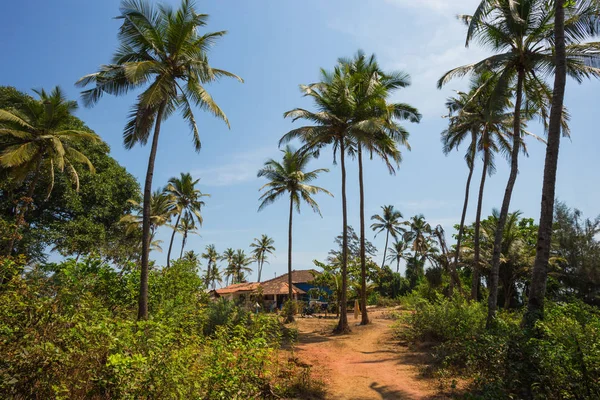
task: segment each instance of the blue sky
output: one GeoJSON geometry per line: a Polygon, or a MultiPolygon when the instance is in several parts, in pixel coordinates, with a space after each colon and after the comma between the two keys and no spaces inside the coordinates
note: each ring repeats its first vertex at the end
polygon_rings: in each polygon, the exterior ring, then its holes
{"type": "MultiPolygon", "coordinates": [[[[287,212],[285,200],[257,213],[260,182],[255,173],[269,157],[279,157],[277,141],[286,131],[297,125],[283,119],[282,113],[297,106],[311,107],[298,91],[298,84],[315,82],[320,67],[331,68],[338,57],[350,57],[359,49],[376,54],[385,70],[404,70],[412,76],[412,87],[395,93],[394,100],[412,103],[424,115],[421,124],[407,124],[412,151],[404,153],[404,161],[396,176],[389,176],[383,165],[375,160],[365,164],[366,217],[378,212],[382,204],[394,204],[407,218],[422,212],[432,224],[442,224],[448,233],[459,220],[467,171],[462,151],[444,157],[438,137],[448,121],[442,118],[445,98],[466,85],[462,81],[452,82],[441,92],[434,85],[444,71],[484,57],[488,53],[478,47],[464,48],[464,30],[454,15],[473,12],[477,0],[369,0],[307,0],[300,2],[264,0],[242,1],[197,1],[197,10],[211,16],[207,30],[229,32],[210,52],[211,65],[239,74],[245,81],[244,85],[229,79],[207,87],[231,120],[231,128],[207,114],[196,112],[204,147],[199,155],[192,150],[189,128],[176,114],[163,126],[153,185],[162,187],[170,177],[189,171],[201,180],[201,190],[213,196],[207,200],[201,237],[191,237],[187,248],[201,251],[211,242],[221,251],[227,247],[247,249],[253,238],[265,233],[275,238],[277,253],[264,273],[265,278],[286,272],[287,212]]],[[[118,13],[119,1],[37,0],[5,3],[0,18],[0,30],[3,58],[0,64],[0,85],[10,85],[22,90],[59,85],[74,99],[80,95],[73,82],[109,62],[116,45],[119,22],[113,19],[118,13]]],[[[600,186],[598,182],[600,138],[594,110],[598,110],[599,82],[587,82],[583,85],[568,81],[566,103],[572,115],[572,138],[561,143],[557,196],[592,217],[600,213],[600,186]]],[[[300,215],[294,215],[294,269],[312,268],[312,259],[324,259],[341,227],[340,171],[327,152],[311,166],[332,169],[317,183],[333,192],[336,198],[319,197],[323,219],[305,207],[300,215]]],[[[82,108],[76,113],[111,146],[113,156],[140,180],[144,177],[149,149],[141,146],[127,152],[122,145],[122,129],[135,94],[119,98],[105,96],[93,109],[82,108]]],[[[530,157],[522,160],[511,208],[522,210],[525,216],[538,219],[544,156],[543,145],[530,141],[530,157]]],[[[488,181],[484,205],[485,214],[500,205],[508,173],[507,163],[499,159],[497,173],[488,181]]],[[[358,195],[356,162],[349,162],[349,222],[358,229],[358,195]]],[[[369,237],[383,254],[383,234],[374,240],[369,230],[369,237]]],[[[468,218],[472,222],[476,205],[471,201],[468,218]]],[[[167,255],[158,253],[153,256],[162,263],[167,255]]],[[[541,134],[540,127],[534,124],[528,130],[541,134]]],[[[162,231],[160,239],[168,240],[168,230],[162,231]]],[[[180,237],[174,246],[178,253],[180,237]]]]}

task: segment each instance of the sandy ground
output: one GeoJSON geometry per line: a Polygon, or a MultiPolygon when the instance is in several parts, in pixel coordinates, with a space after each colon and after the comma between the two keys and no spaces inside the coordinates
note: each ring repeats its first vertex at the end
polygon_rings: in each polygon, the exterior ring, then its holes
{"type": "Polygon", "coordinates": [[[392,335],[391,326],[394,322],[386,317],[390,310],[374,310],[369,313],[371,324],[364,326],[357,326],[360,320],[355,320],[353,315],[349,314],[352,333],[348,335],[334,336],[331,332],[337,321],[333,319],[305,318],[299,317],[296,322],[299,333],[298,343],[295,349],[295,356],[304,363],[312,366],[313,375],[325,383],[328,399],[360,400],[367,399],[445,399],[449,398],[436,390],[436,381],[422,377],[419,371],[426,361],[427,354],[412,351],[400,344],[392,335]]]}

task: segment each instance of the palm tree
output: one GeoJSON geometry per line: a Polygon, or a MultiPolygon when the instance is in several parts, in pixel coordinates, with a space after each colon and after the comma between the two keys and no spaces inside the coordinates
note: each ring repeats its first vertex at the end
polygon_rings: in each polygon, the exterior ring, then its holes
{"type": "Polygon", "coordinates": [[[195,251],[191,250],[185,252],[182,259],[195,264],[196,265],[198,265],[200,262],[200,257],[195,251]]]}
{"type": "MultiPolygon", "coordinates": [[[[152,195],[150,201],[150,233],[151,247],[157,250],[162,251],[159,245],[159,241],[155,240],[155,236],[158,228],[167,224],[170,220],[173,214],[173,205],[168,195],[163,190],[156,190],[152,195]]],[[[133,210],[137,213],[133,214],[128,214],[121,217],[120,222],[125,225],[126,233],[130,235],[141,231],[143,223],[143,217],[142,215],[143,205],[131,199],[127,201],[133,205],[133,210]]]]}
{"type": "Polygon", "coordinates": [[[122,0],[119,17],[123,22],[118,34],[121,45],[114,55],[112,64],[102,66],[98,72],[83,77],[76,83],[83,87],[93,83],[95,87],[82,93],[84,103],[89,106],[97,102],[103,94],[122,95],[136,88],[146,87],[133,107],[124,131],[124,141],[126,148],[131,148],[137,144],[145,145],[152,136],[152,142],[144,186],[143,243],[138,319],[148,319],[148,273],[150,234],[150,203],[153,176],[161,123],[177,109],[181,110],[183,117],[189,122],[193,135],[194,149],[199,152],[201,145],[200,136],[192,109],[194,105],[210,112],[229,126],[227,117],[202,85],[224,76],[242,80],[230,72],[210,67],[207,55],[208,48],[218,38],[224,35],[224,31],[201,34],[197,30],[207,24],[208,15],[196,13],[193,2],[184,0],[176,11],[164,4],[157,8],[141,0],[122,0]],[[151,135],[152,125],[155,131],[151,135]]]}
{"type": "Polygon", "coordinates": [[[190,173],[181,173],[179,178],[174,177],[170,178],[166,187],[165,191],[170,197],[173,203],[174,215],[177,215],[176,221],[173,230],[170,241],[169,248],[167,255],[167,269],[170,265],[170,256],[175,235],[179,228],[179,224],[181,219],[184,214],[193,220],[195,219],[201,227],[203,220],[201,213],[201,208],[206,204],[200,199],[203,197],[209,197],[209,194],[203,194],[196,186],[200,179],[194,180],[190,173]]]}
{"type": "Polygon", "coordinates": [[[469,121],[465,121],[460,117],[465,115],[461,112],[469,102],[468,94],[461,92],[457,92],[458,96],[449,98],[445,104],[449,112],[448,116],[450,120],[449,127],[442,132],[441,137],[444,155],[448,155],[453,150],[458,148],[465,139],[470,136],[471,140],[465,155],[465,159],[469,171],[466,182],[463,206],[457,237],[457,241],[453,268],[456,269],[458,264],[464,227],[469,200],[470,186],[474,170],[476,151],[477,153],[477,141],[478,127],[472,127],[469,121]]]}
{"type": "MultiPolygon", "coordinates": [[[[368,324],[366,284],[365,218],[363,166],[363,148],[372,156],[377,155],[385,162],[390,173],[395,174],[394,163],[398,166],[401,160],[401,154],[397,145],[403,145],[410,150],[408,142],[408,132],[394,120],[408,120],[419,123],[421,116],[415,108],[407,104],[399,103],[389,104],[387,100],[393,90],[410,86],[410,78],[407,73],[400,72],[384,73],[378,65],[374,55],[367,58],[360,50],[352,60],[339,60],[353,84],[352,89],[356,105],[355,120],[360,122],[353,127],[352,131],[356,144],[356,153],[358,161],[359,185],[361,284],[363,288],[361,293],[362,325],[368,324]]],[[[351,153],[355,150],[350,148],[351,153]]]]}
{"type": "Polygon", "coordinates": [[[406,260],[410,255],[407,251],[409,247],[408,243],[404,241],[396,239],[390,248],[389,247],[390,252],[386,259],[386,260],[391,261],[395,261],[397,264],[397,274],[399,271],[399,265],[401,260],[404,259],[406,260]]]}
{"type": "Polygon", "coordinates": [[[422,261],[426,257],[429,246],[428,237],[432,230],[430,224],[426,222],[425,217],[421,214],[414,216],[409,220],[404,223],[410,227],[403,235],[405,241],[411,243],[411,249],[415,252],[415,256],[420,256],[422,261]]]}
{"type": "MultiPolygon", "coordinates": [[[[553,41],[555,48],[554,56],[555,74],[548,130],[548,144],[546,149],[538,239],[526,314],[523,321],[528,326],[533,326],[537,319],[543,318],[544,308],[544,302],[552,236],[556,178],[561,129],[561,122],[563,118],[563,107],[566,78],[567,74],[573,75],[569,64],[573,63],[573,50],[586,51],[588,57],[579,61],[583,64],[588,64],[593,61],[597,67],[599,58],[600,42],[579,44],[591,36],[598,35],[598,2],[593,0],[585,1],[579,1],[566,7],[568,2],[564,0],[555,0],[553,41]]],[[[588,67],[589,72],[583,76],[590,77],[599,77],[598,69],[588,67]]]]}
{"type": "Polygon", "coordinates": [[[50,179],[46,192],[46,200],[50,197],[54,184],[55,171],[66,174],[79,191],[79,176],[76,168],[76,164],[85,164],[92,173],[96,170],[88,158],[75,147],[88,142],[96,142],[100,140],[94,133],[68,128],[73,113],[77,108],[77,102],[67,100],[62,90],[57,86],[49,93],[44,90],[34,90],[40,100],[29,99],[12,110],[0,110],[0,141],[2,148],[0,155],[0,167],[8,169],[11,177],[21,184],[26,178],[30,178],[26,193],[15,208],[15,232],[11,237],[6,249],[6,255],[11,255],[16,244],[19,230],[25,223],[25,215],[32,205],[34,193],[42,174],[46,174],[50,179]]]}
{"type": "MultiPolygon", "coordinates": [[[[482,153],[483,165],[477,205],[474,240],[474,256],[471,293],[471,299],[477,300],[480,281],[480,226],[484,189],[487,176],[495,173],[495,153],[500,152],[506,155],[511,153],[511,145],[509,140],[513,114],[506,111],[511,105],[507,95],[504,102],[498,101],[492,101],[496,83],[493,76],[489,71],[474,75],[471,81],[471,87],[469,93],[459,92],[458,97],[450,99],[447,104],[452,111],[457,114],[451,116],[450,127],[441,135],[445,154],[458,147],[465,137],[470,136],[472,141],[465,157],[470,170],[467,185],[467,190],[457,240],[457,245],[453,269],[456,269],[460,248],[468,199],[468,191],[473,170],[473,166],[476,153],[482,153]]],[[[532,112],[525,110],[524,114],[529,117],[532,112]]],[[[525,144],[522,143],[523,152],[527,155],[525,144]]]]}
{"type": "Polygon", "coordinates": [[[216,263],[212,265],[212,269],[210,273],[210,283],[212,287],[213,291],[216,287],[217,283],[221,284],[222,282],[222,276],[221,271],[216,263]]]}
{"type": "Polygon", "coordinates": [[[238,249],[235,253],[233,260],[233,265],[235,273],[234,277],[237,281],[237,283],[242,283],[245,278],[245,273],[249,273],[253,270],[248,266],[254,262],[253,258],[246,255],[244,250],[238,249]]]}
{"type": "Polygon", "coordinates": [[[211,282],[214,282],[213,276],[213,272],[218,271],[218,266],[216,265],[219,259],[219,255],[216,249],[214,244],[206,246],[205,253],[201,253],[201,257],[207,261],[207,268],[205,280],[205,284],[208,289],[211,282]]]}
{"type": "Polygon", "coordinates": [[[258,282],[262,281],[261,280],[261,275],[264,264],[266,261],[268,264],[267,257],[268,254],[272,254],[275,250],[274,243],[274,239],[271,238],[264,234],[260,238],[255,238],[253,243],[249,246],[255,250],[252,250],[253,255],[258,264],[258,282]]]}
{"type": "Polygon", "coordinates": [[[428,258],[436,265],[442,267],[450,276],[450,281],[448,295],[450,298],[453,294],[454,286],[457,285],[462,294],[462,292],[460,279],[455,265],[452,261],[452,257],[447,247],[445,231],[442,226],[438,224],[430,233],[429,242],[430,241],[428,258]],[[439,248],[435,246],[439,244],[439,248]]]}
{"type": "Polygon", "coordinates": [[[382,269],[387,258],[386,254],[388,247],[388,243],[390,234],[396,241],[400,235],[407,231],[403,226],[401,220],[403,217],[402,212],[395,210],[393,205],[387,205],[381,207],[383,211],[381,215],[376,214],[371,217],[371,220],[376,221],[371,225],[371,229],[376,232],[375,236],[384,231],[386,232],[386,240],[382,264],[382,269]]]}
{"type": "Polygon", "coordinates": [[[345,158],[348,144],[351,146],[350,136],[350,128],[354,122],[354,102],[350,95],[351,83],[347,74],[343,73],[342,69],[339,65],[334,68],[333,74],[321,69],[321,81],[317,83],[308,85],[300,85],[301,91],[313,100],[318,112],[312,112],[301,108],[297,108],[284,113],[284,117],[294,120],[303,119],[315,124],[298,128],[290,131],[281,138],[280,145],[298,138],[304,143],[299,151],[306,152],[311,151],[318,157],[322,148],[332,144],[335,164],[337,154],[339,149],[341,176],[342,217],[342,250],[341,269],[342,285],[340,303],[341,307],[339,323],[334,332],[341,333],[349,332],[346,301],[347,293],[348,229],[346,190],[346,162],[345,158]]]}
{"type": "MultiPolygon", "coordinates": [[[[491,71],[497,83],[494,91],[499,102],[511,91],[507,89],[514,87],[514,109],[510,174],[507,184],[500,213],[498,228],[495,237],[490,280],[490,295],[488,301],[488,327],[492,323],[496,311],[498,279],[502,233],[508,213],[512,194],[518,171],[518,158],[520,147],[522,122],[521,113],[524,100],[538,105],[538,109],[546,121],[547,107],[551,100],[549,92],[540,78],[554,71],[553,26],[552,22],[554,11],[545,0],[522,0],[517,3],[511,0],[482,0],[473,15],[461,17],[468,27],[466,46],[475,38],[496,53],[481,61],[453,69],[442,76],[438,82],[439,88],[451,79],[473,72],[491,71]]],[[[569,30],[571,42],[566,49],[566,69],[568,74],[580,82],[585,78],[600,76],[600,69],[594,68],[598,61],[600,45],[594,43],[578,44],[590,30],[595,31],[596,24],[586,24],[585,19],[575,17],[565,24],[565,30],[569,30]]]]}
{"type": "MultiPolygon", "coordinates": [[[[306,171],[307,165],[313,154],[296,152],[288,145],[283,151],[283,158],[282,162],[271,159],[264,163],[264,167],[258,171],[257,177],[265,177],[269,182],[262,186],[259,190],[267,189],[260,197],[261,203],[258,210],[260,211],[284,195],[289,194],[288,255],[288,298],[290,302],[293,298],[292,287],[292,227],[294,206],[299,214],[302,201],[306,203],[317,213],[321,215],[319,207],[312,196],[319,193],[323,193],[333,196],[330,192],[320,187],[308,184],[313,181],[323,172],[328,172],[328,169],[318,169],[311,171],[306,171]]],[[[293,315],[287,315],[287,321],[292,322],[293,315]]]]}
{"type": "Polygon", "coordinates": [[[179,230],[183,236],[181,249],[180,254],[180,260],[183,256],[184,248],[187,242],[187,238],[190,233],[197,234],[197,228],[194,220],[190,214],[185,213],[179,224],[179,230]]]}
{"type": "Polygon", "coordinates": [[[232,279],[232,283],[235,276],[235,269],[234,265],[235,251],[233,248],[227,248],[222,254],[220,259],[226,262],[227,266],[225,270],[226,286],[228,286],[230,277],[232,279]]]}

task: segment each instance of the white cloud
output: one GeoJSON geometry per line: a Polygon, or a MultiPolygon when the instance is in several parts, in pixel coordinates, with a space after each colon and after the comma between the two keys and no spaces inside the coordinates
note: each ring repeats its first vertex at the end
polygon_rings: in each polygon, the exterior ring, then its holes
{"type": "Polygon", "coordinates": [[[214,167],[204,168],[192,172],[193,176],[202,176],[202,184],[208,186],[229,186],[252,181],[257,179],[256,175],[265,160],[270,156],[274,156],[274,151],[272,147],[234,154],[230,157],[230,161],[218,165],[214,167]]]}
{"type": "Polygon", "coordinates": [[[402,14],[400,7],[410,8],[413,15],[404,27],[387,24],[378,24],[370,19],[378,17],[373,15],[350,24],[342,18],[328,22],[331,29],[352,37],[360,48],[376,53],[382,66],[389,70],[403,70],[411,75],[412,86],[398,91],[394,97],[395,101],[407,101],[417,107],[424,117],[437,119],[446,114],[445,100],[456,89],[465,90],[468,80],[457,80],[447,84],[444,90],[438,90],[436,86],[438,80],[444,73],[453,68],[480,60],[488,56],[488,52],[476,45],[465,48],[465,39],[466,27],[456,19],[456,15],[462,13],[472,13],[478,4],[478,0],[385,0],[387,4],[394,5],[391,9],[381,8],[379,16],[402,14]],[[400,40],[390,42],[387,38],[399,36],[400,40]],[[422,34],[412,33],[418,28],[422,34]]]}

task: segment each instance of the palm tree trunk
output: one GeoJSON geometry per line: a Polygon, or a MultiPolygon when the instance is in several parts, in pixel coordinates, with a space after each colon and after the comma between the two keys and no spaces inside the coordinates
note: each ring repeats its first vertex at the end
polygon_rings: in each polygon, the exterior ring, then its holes
{"type": "Polygon", "coordinates": [[[179,258],[180,259],[182,258],[187,239],[187,230],[183,235],[182,245],[179,258]]]}
{"type": "Polygon", "coordinates": [[[474,255],[472,279],[471,296],[472,300],[477,301],[479,292],[480,280],[480,231],[482,208],[483,199],[485,184],[487,176],[487,171],[489,163],[489,148],[485,149],[482,175],[479,190],[477,207],[475,224],[474,241],[474,255]]]}
{"type": "Polygon", "coordinates": [[[387,250],[389,238],[389,230],[387,230],[386,235],[386,239],[384,251],[383,257],[382,264],[381,268],[383,268],[385,263],[387,250]]]}
{"type": "MultiPolygon", "coordinates": [[[[10,240],[6,250],[6,255],[11,256],[15,246],[18,241],[17,238],[20,227],[25,224],[25,215],[28,210],[33,202],[33,197],[37,184],[39,180],[41,167],[44,159],[40,157],[40,159],[37,164],[36,169],[34,173],[33,179],[29,186],[26,197],[25,202],[22,208],[16,207],[15,210],[15,231],[10,240]]],[[[5,279],[3,279],[3,284],[5,279]]]]}
{"type": "Polygon", "coordinates": [[[333,332],[341,334],[350,332],[347,319],[347,261],[348,257],[347,250],[348,241],[347,228],[347,211],[346,188],[345,148],[344,138],[342,137],[340,141],[340,158],[342,181],[342,217],[343,221],[342,242],[342,255],[341,276],[342,280],[340,302],[340,318],[337,326],[333,332]]]}
{"type": "Polygon", "coordinates": [[[472,177],[474,170],[474,164],[475,158],[473,154],[473,158],[469,166],[469,172],[468,177],[466,182],[464,202],[463,207],[460,224],[458,232],[457,239],[456,249],[453,267],[453,271],[451,275],[450,295],[452,295],[452,291],[454,283],[458,285],[460,289],[461,284],[459,279],[457,280],[458,275],[457,272],[457,268],[460,255],[460,252],[464,227],[469,200],[470,186],[472,177]],[[454,279],[457,281],[453,283],[454,279]]]}
{"type": "Polygon", "coordinates": [[[262,271],[263,263],[259,261],[258,264],[258,283],[260,283],[261,279],[261,275],[262,271]]]}
{"type": "Polygon", "coordinates": [[[152,184],[155,162],[162,119],[166,104],[164,101],[159,107],[156,118],[154,131],[144,188],[143,211],[142,236],[142,257],[140,283],[140,289],[138,307],[138,320],[146,320],[148,317],[148,289],[149,257],[150,243],[151,239],[150,232],[150,227],[152,184]]]}
{"type": "Polygon", "coordinates": [[[362,147],[359,142],[358,147],[359,184],[360,198],[360,247],[361,269],[361,312],[362,310],[361,319],[361,325],[365,325],[369,323],[368,315],[366,307],[367,303],[366,284],[366,272],[365,235],[365,226],[364,203],[364,185],[363,174],[362,151],[362,147]]]}
{"type": "MultiPolygon", "coordinates": [[[[289,222],[288,241],[288,301],[291,302],[293,297],[292,284],[292,237],[293,215],[293,198],[290,194],[289,222]]],[[[293,322],[294,320],[293,314],[290,307],[287,317],[286,315],[286,322],[293,322]]]]}
{"type": "Polygon", "coordinates": [[[525,326],[533,326],[536,320],[543,318],[546,287],[548,271],[548,265],[551,243],[555,194],[557,167],[560,142],[562,114],[566,81],[566,55],[564,31],[564,6],[565,0],[556,0],[555,5],[556,9],[555,16],[555,45],[556,65],[554,85],[548,132],[548,140],[546,152],[542,193],[540,221],[538,231],[537,248],[529,294],[527,311],[524,317],[525,326]]]}
{"type": "Polygon", "coordinates": [[[181,213],[179,213],[176,222],[175,226],[173,228],[173,232],[171,237],[168,251],[167,256],[167,268],[171,267],[170,266],[170,257],[174,240],[174,238],[178,228],[181,216],[181,213]]]}
{"type": "Polygon", "coordinates": [[[398,258],[397,261],[397,273],[399,273],[399,266],[400,258],[398,258]]]}
{"type": "Polygon", "coordinates": [[[525,71],[521,68],[518,72],[516,92],[513,133],[513,147],[511,153],[511,167],[497,226],[495,235],[491,267],[488,304],[488,314],[486,324],[486,328],[490,328],[494,320],[497,307],[497,301],[500,259],[501,253],[501,247],[504,228],[509,210],[512,193],[518,172],[518,157],[520,148],[521,134],[521,112],[523,88],[523,84],[525,76],[525,71]]]}

